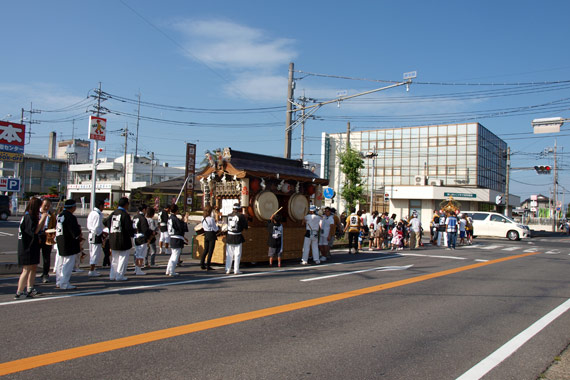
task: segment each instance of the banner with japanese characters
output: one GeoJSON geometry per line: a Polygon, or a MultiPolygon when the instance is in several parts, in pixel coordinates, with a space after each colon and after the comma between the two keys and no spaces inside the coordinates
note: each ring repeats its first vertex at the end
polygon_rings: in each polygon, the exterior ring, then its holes
{"type": "Polygon", "coordinates": [[[3,121],[0,121],[0,160],[7,162],[23,162],[25,139],[25,125],[21,124],[3,121]]]}

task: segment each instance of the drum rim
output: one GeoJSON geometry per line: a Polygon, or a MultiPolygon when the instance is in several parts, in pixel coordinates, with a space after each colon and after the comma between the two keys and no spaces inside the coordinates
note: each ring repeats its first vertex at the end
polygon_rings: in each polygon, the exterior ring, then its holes
{"type": "Polygon", "coordinates": [[[300,221],[303,220],[303,219],[306,214],[302,216],[299,218],[296,217],[293,212],[291,206],[294,200],[300,197],[302,197],[306,202],[306,206],[308,210],[308,208],[309,202],[306,196],[302,194],[293,194],[290,198],[288,203],[289,215],[292,219],[296,221],[300,221]]]}
{"type": "Polygon", "coordinates": [[[268,218],[263,217],[258,209],[259,203],[259,199],[263,194],[268,193],[273,195],[275,199],[277,204],[277,209],[276,207],[275,212],[279,207],[279,201],[276,194],[268,190],[266,190],[259,193],[255,196],[254,202],[254,206],[253,208],[255,216],[260,220],[265,221],[269,220],[269,216],[268,218]]]}

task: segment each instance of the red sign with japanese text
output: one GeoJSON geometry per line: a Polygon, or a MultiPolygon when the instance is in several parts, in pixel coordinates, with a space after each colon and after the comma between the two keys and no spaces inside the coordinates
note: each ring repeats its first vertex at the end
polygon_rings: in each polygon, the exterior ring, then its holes
{"type": "Polygon", "coordinates": [[[0,121],[0,160],[5,161],[22,162],[23,158],[25,141],[25,125],[21,124],[3,121],[0,121]]]}

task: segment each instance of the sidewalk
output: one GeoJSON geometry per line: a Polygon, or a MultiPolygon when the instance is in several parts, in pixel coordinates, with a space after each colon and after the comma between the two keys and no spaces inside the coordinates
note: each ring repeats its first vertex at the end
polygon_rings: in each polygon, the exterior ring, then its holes
{"type": "Polygon", "coordinates": [[[566,380],[570,379],[570,346],[567,346],[565,350],[558,356],[554,358],[553,362],[550,367],[538,378],[544,380],[566,380]]]}

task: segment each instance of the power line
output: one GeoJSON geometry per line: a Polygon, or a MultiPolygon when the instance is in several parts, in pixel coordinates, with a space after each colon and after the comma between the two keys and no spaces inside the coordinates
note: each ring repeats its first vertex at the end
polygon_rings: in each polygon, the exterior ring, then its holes
{"type": "MultiPolygon", "coordinates": [[[[442,82],[429,82],[413,81],[414,84],[430,85],[453,86],[518,86],[539,85],[543,85],[565,83],[570,83],[570,80],[564,80],[560,81],[527,82],[501,83],[474,83],[442,82]]],[[[399,83],[401,80],[388,80],[380,79],[362,78],[328,74],[317,73],[300,70],[295,70],[295,72],[303,74],[307,76],[324,77],[328,78],[349,80],[362,81],[386,83],[399,83]]],[[[303,77],[298,79],[304,79],[303,77]]]]}

